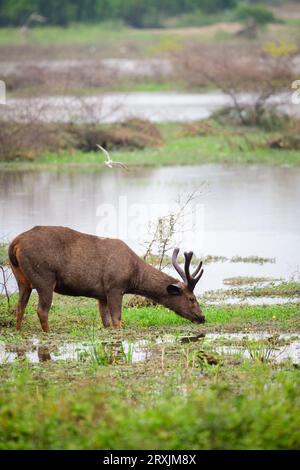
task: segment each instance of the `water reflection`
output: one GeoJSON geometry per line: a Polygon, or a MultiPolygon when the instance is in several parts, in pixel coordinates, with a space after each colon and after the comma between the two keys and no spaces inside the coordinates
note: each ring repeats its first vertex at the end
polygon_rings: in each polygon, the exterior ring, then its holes
{"type": "MultiPolygon", "coordinates": [[[[300,364],[300,339],[298,333],[277,333],[272,335],[265,331],[254,333],[202,333],[195,336],[181,336],[167,335],[156,338],[108,341],[97,341],[86,343],[75,342],[63,343],[52,347],[33,338],[29,344],[21,346],[17,345],[0,343],[0,363],[11,363],[17,360],[26,360],[32,363],[52,361],[75,361],[93,363],[99,366],[105,366],[117,364],[133,364],[146,361],[156,357],[164,357],[165,348],[169,346],[184,345],[188,348],[191,343],[199,342],[198,351],[205,353],[203,348],[204,344],[223,356],[228,355],[240,355],[241,357],[258,359],[262,357],[269,361],[280,362],[291,359],[294,364],[300,364]]],[[[175,347],[174,353],[179,350],[175,347]]],[[[183,353],[183,349],[179,349],[183,353]]]]}

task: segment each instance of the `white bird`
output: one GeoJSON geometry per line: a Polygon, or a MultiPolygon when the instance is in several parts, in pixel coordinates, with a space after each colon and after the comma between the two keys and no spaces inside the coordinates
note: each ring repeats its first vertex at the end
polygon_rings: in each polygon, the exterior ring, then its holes
{"type": "Polygon", "coordinates": [[[28,31],[30,26],[35,22],[40,23],[45,23],[47,19],[47,18],[37,13],[31,13],[25,22],[21,27],[20,30],[22,34],[27,34],[28,31]]]}
{"type": "Polygon", "coordinates": [[[114,161],[111,158],[107,150],[102,147],[101,145],[97,144],[96,144],[99,149],[103,152],[106,158],[105,162],[104,162],[106,166],[107,166],[110,168],[116,167],[120,167],[126,170],[127,171],[129,171],[128,167],[124,164],[122,162],[114,161]]]}

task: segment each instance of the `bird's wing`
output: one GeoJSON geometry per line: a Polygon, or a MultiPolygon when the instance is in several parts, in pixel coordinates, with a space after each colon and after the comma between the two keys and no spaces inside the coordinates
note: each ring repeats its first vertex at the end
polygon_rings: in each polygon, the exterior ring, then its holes
{"type": "Polygon", "coordinates": [[[127,171],[129,171],[129,169],[127,165],[126,165],[121,162],[113,162],[115,165],[121,167],[127,171]]]}
{"type": "Polygon", "coordinates": [[[105,155],[107,159],[107,161],[111,161],[111,159],[107,150],[102,147],[101,145],[97,144],[96,145],[105,155]]]}

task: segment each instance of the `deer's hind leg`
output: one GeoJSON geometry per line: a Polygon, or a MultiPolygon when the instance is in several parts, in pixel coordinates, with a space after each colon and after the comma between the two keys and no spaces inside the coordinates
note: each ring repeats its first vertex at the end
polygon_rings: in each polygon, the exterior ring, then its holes
{"type": "Polygon", "coordinates": [[[99,310],[101,317],[104,328],[109,327],[112,325],[112,320],[109,309],[107,304],[107,300],[101,299],[99,299],[98,302],[99,310]]]}
{"type": "Polygon", "coordinates": [[[16,329],[19,330],[21,329],[22,322],[25,310],[29,300],[32,290],[28,285],[25,285],[20,283],[18,284],[19,290],[19,300],[17,305],[16,314],[16,329]]]}
{"type": "Polygon", "coordinates": [[[38,293],[39,300],[38,305],[37,313],[41,324],[42,329],[45,333],[49,331],[48,314],[52,304],[53,294],[56,282],[55,277],[53,273],[45,273],[42,278],[40,275],[38,279],[36,276],[35,283],[35,287],[38,293]]]}
{"type": "Polygon", "coordinates": [[[16,310],[16,329],[19,330],[21,329],[22,322],[24,315],[25,310],[27,305],[32,291],[32,287],[29,281],[24,274],[20,267],[16,267],[11,265],[12,270],[17,282],[19,291],[19,298],[16,310]]]}

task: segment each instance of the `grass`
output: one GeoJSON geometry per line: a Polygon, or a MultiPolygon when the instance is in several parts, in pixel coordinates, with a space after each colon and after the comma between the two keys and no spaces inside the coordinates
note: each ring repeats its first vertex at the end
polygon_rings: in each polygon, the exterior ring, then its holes
{"type": "MultiPolygon", "coordinates": [[[[95,56],[99,58],[124,57],[128,58],[133,57],[155,57],[178,50],[188,37],[194,37],[194,33],[178,34],[176,29],[137,29],[125,26],[118,22],[105,22],[96,24],[86,24],[82,23],[72,24],[67,27],[48,26],[30,28],[29,33],[25,38],[20,32],[20,28],[8,27],[0,29],[0,48],[8,48],[11,53],[11,60],[23,58],[40,58],[44,60],[46,51],[48,59],[94,58],[95,56]]],[[[205,38],[200,31],[199,39],[205,38]]]]}
{"type": "MultiPolygon", "coordinates": [[[[257,264],[261,265],[269,263],[275,263],[276,259],[256,256],[248,256],[246,257],[236,256],[229,258],[224,256],[218,255],[203,255],[198,256],[194,256],[192,260],[192,264],[198,265],[201,260],[205,265],[218,262],[221,263],[225,262],[236,263],[250,263],[257,264]]],[[[149,254],[146,261],[153,265],[158,265],[160,261],[160,256],[155,254],[149,254]]],[[[172,261],[171,256],[165,255],[164,258],[164,264],[170,264],[172,261]]],[[[244,284],[249,279],[249,282],[259,282],[259,278],[248,278],[244,278],[244,284]]],[[[185,257],[180,255],[179,254],[178,259],[178,263],[184,263],[185,257]]],[[[239,278],[241,284],[243,282],[243,278],[239,278]]],[[[233,278],[238,284],[238,278],[233,278]]]]}
{"type": "MultiPolygon", "coordinates": [[[[109,85],[102,85],[98,87],[80,88],[72,87],[68,87],[68,95],[83,96],[97,95],[103,93],[120,92],[127,93],[141,92],[150,93],[178,92],[178,90],[184,90],[183,85],[178,81],[171,82],[167,80],[165,81],[159,81],[144,79],[133,78],[132,80],[126,79],[121,79],[117,82],[109,85]]],[[[48,84],[46,85],[27,86],[26,84],[21,86],[15,90],[7,92],[7,99],[14,98],[23,98],[43,96],[48,97],[50,92],[52,96],[60,96],[66,94],[66,90],[63,85],[61,85],[54,83],[52,88],[50,89],[48,84]]]]}
{"type": "Polygon", "coordinates": [[[273,297],[288,298],[293,299],[300,299],[300,282],[293,280],[291,281],[284,281],[276,282],[272,281],[262,286],[257,285],[249,287],[239,288],[233,288],[224,290],[210,291],[205,294],[205,299],[213,300],[214,299],[225,299],[229,297],[237,297],[241,299],[253,298],[266,297],[272,298],[273,297]]]}
{"type": "Polygon", "coordinates": [[[299,445],[299,374],[293,370],[271,371],[261,366],[249,371],[237,367],[235,373],[248,380],[237,393],[232,386],[225,382],[223,374],[213,378],[214,385],[203,386],[203,381],[196,377],[184,379],[179,371],[169,373],[162,386],[156,378],[139,380],[135,384],[128,371],[113,373],[110,378],[100,370],[92,377],[80,378],[70,387],[48,381],[54,371],[39,371],[23,365],[14,368],[12,380],[1,385],[0,408],[0,449],[181,449],[297,449],[299,445]],[[187,400],[180,391],[182,380],[188,382],[187,400]],[[125,385],[131,385],[127,391],[125,385]]]}
{"type": "Polygon", "coordinates": [[[126,27],[119,23],[108,22],[99,24],[86,24],[81,23],[71,25],[67,27],[51,26],[35,27],[31,29],[27,40],[20,33],[19,28],[10,27],[0,28],[0,44],[10,44],[18,45],[25,44],[50,46],[61,45],[82,45],[101,44],[104,40],[107,47],[112,44],[120,44],[121,41],[128,40],[142,41],[151,42],[151,32],[148,30],[142,30],[126,27]]]}
{"type": "Polygon", "coordinates": [[[235,256],[231,258],[231,262],[234,263],[250,263],[259,264],[261,265],[267,263],[275,263],[276,259],[274,258],[267,258],[255,256],[242,257],[240,256],[235,256]]]}
{"type": "MultiPolygon", "coordinates": [[[[133,28],[123,25],[119,22],[102,22],[104,23],[92,24],[77,23],[72,24],[67,27],[47,26],[31,28],[27,37],[22,36],[19,28],[10,27],[0,28],[0,45],[29,46],[37,48],[45,46],[86,46],[90,47],[91,45],[100,47],[101,53],[101,46],[105,43],[105,55],[113,53],[119,56],[121,52],[126,53],[130,56],[131,51],[135,54],[141,51],[151,56],[173,51],[188,38],[195,38],[195,30],[189,31],[187,28],[184,35],[181,31],[177,32],[176,28],[138,29],[133,28]]],[[[206,31],[199,28],[199,35],[202,41],[205,38],[213,41],[215,33],[211,34],[206,31]]]]}
{"type": "Polygon", "coordinates": [[[8,248],[8,244],[4,242],[0,242],[0,265],[6,263],[8,256],[7,252],[8,248]]]}
{"type": "Polygon", "coordinates": [[[258,284],[269,282],[281,281],[280,280],[282,279],[277,279],[269,277],[264,277],[244,276],[239,276],[235,277],[227,278],[223,279],[223,284],[225,285],[236,286],[240,286],[258,284]]]}
{"type": "Polygon", "coordinates": [[[103,330],[100,326],[94,301],[55,296],[51,316],[51,331],[49,335],[41,333],[34,307],[36,299],[32,301],[21,332],[17,333],[12,325],[4,322],[2,317],[7,314],[4,299],[0,302],[0,329],[2,342],[25,346],[33,335],[43,343],[53,347],[66,341],[95,341],[91,355],[82,356],[80,361],[51,361],[35,364],[19,359],[12,364],[0,364],[1,377],[0,390],[0,449],[253,449],[297,449],[300,443],[299,422],[299,372],[288,362],[274,366],[255,359],[238,359],[228,356],[208,363],[205,358],[214,356],[210,349],[203,351],[201,343],[158,345],[147,361],[133,364],[131,342],[140,336],[153,345],[158,335],[172,332],[175,336],[229,326],[240,325],[244,331],[257,324],[261,329],[273,323],[273,328],[295,328],[295,321],[299,316],[299,305],[268,307],[206,307],[208,326],[195,326],[162,308],[124,309],[124,328],[120,331],[103,330]],[[129,349],[121,361],[111,361],[106,344],[111,341],[116,345],[125,339],[129,342],[129,349]]]}
{"type": "MultiPolygon", "coordinates": [[[[289,361],[275,365],[258,361],[253,344],[254,358],[247,359],[230,356],[217,357],[209,345],[204,347],[201,342],[182,344],[177,341],[170,343],[156,343],[157,337],[171,334],[175,337],[193,335],[209,331],[249,331],[266,329],[271,333],[287,330],[299,331],[299,305],[269,306],[204,307],[208,324],[198,326],[190,323],[161,307],[123,309],[124,326],[120,331],[102,329],[95,301],[88,299],[75,299],[56,295],[51,310],[49,335],[42,334],[36,313],[36,295],[32,297],[21,332],[16,332],[4,298],[0,299],[0,328],[1,344],[11,345],[8,350],[27,348],[33,337],[51,351],[67,342],[90,342],[93,347],[90,353],[81,355],[79,360],[41,362],[34,364],[22,359],[0,365],[0,449],[260,449],[297,449],[300,443],[299,422],[299,372],[289,361]],[[153,349],[147,360],[134,363],[132,346],[137,339],[142,339],[153,349]],[[128,345],[126,353],[122,344],[125,339],[128,345]],[[119,357],[115,348],[121,348],[119,357]]],[[[16,303],[16,296],[12,296],[12,304],[16,303]]]]}
{"type": "MultiPolygon", "coordinates": [[[[258,328],[276,327],[288,330],[296,326],[299,319],[299,304],[294,303],[282,305],[228,306],[230,305],[217,306],[207,305],[200,299],[206,318],[205,328],[213,329],[221,327],[237,330],[247,327],[258,328]]],[[[50,313],[50,326],[54,334],[64,335],[79,339],[85,339],[87,329],[94,329],[97,334],[106,335],[107,331],[102,329],[100,324],[96,301],[91,299],[77,299],[55,295],[50,313]]],[[[130,335],[137,333],[139,329],[144,330],[150,328],[157,330],[175,330],[179,327],[188,332],[195,332],[204,330],[202,326],[195,326],[188,321],[165,308],[159,306],[136,308],[127,308],[125,299],[122,318],[124,331],[130,335]]],[[[37,296],[32,294],[22,329],[22,335],[38,334],[41,330],[36,313],[37,296]]],[[[5,297],[0,300],[0,335],[11,335],[10,325],[12,317],[7,312],[5,297]],[[5,329],[8,322],[9,330],[5,329]]],[[[17,298],[14,294],[11,299],[12,306],[16,303],[17,298]]]]}
{"type": "MultiPolygon", "coordinates": [[[[278,364],[263,362],[269,349],[248,343],[253,356],[249,358],[223,354],[217,358],[212,345],[203,346],[202,342],[159,344],[157,338],[171,335],[175,337],[200,335],[206,332],[249,332],[265,330],[272,334],[300,331],[300,304],[257,306],[212,306],[201,302],[207,321],[204,326],[195,325],[161,307],[123,308],[123,328],[119,331],[102,329],[95,300],[55,296],[50,315],[50,334],[42,333],[36,313],[37,296],[32,295],[21,331],[16,333],[13,311],[7,308],[6,299],[0,296],[0,358],[3,351],[25,350],[32,345],[33,338],[53,353],[63,344],[84,342],[92,345],[91,352],[79,355],[79,360],[51,360],[34,364],[20,358],[11,363],[0,364],[0,449],[242,449],[298,449],[300,444],[299,369],[289,361],[278,364]],[[148,360],[133,362],[133,343],[143,339],[151,350],[148,360]],[[121,359],[116,353],[112,362],[111,350],[121,349],[121,359]],[[126,351],[123,346],[124,340],[129,345],[126,351]]],[[[162,125],[166,143],[159,148],[134,151],[113,151],[113,157],[130,165],[192,165],[208,163],[260,164],[298,166],[300,161],[299,152],[245,147],[243,139],[232,128],[230,140],[222,133],[204,136],[181,136],[181,125],[162,125]]],[[[79,56],[93,44],[101,46],[105,38],[105,55],[118,55],[121,47],[125,47],[127,56],[141,53],[155,56],[186,39],[186,34],[171,42],[163,39],[167,33],[170,37],[174,32],[139,31],[105,25],[77,25],[70,28],[33,28],[26,45],[42,52],[49,44],[58,58],[79,56]]],[[[41,152],[34,161],[0,162],[0,171],[15,171],[49,169],[91,171],[103,163],[97,152],[66,151],[61,153],[41,152]]],[[[22,45],[22,39],[17,29],[0,29],[0,45],[22,45]]],[[[171,88],[171,84],[160,84],[148,81],[148,91],[158,91],[160,86],[171,88]]],[[[249,132],[250,137],[259,140],[267,135],[256,129],[249,132]]],[[[281,288],[281,295],[299,288],[290,285],[281,288]]],[[[269,260],[240,259],[236,262],[273,262],[269,260]]],[[[7,257],[4,243],[0,248],[0,261],[7,257]]],[[[13,294],[11,304],[15,306],[17,299],[13,294]]],[[[145,83],[135,84],[145,91],[145,83]]]]}
{"type": "MultiPolygon", "coordinates": [[[[235,134],[228,143],[225,129],[214,135],[181,137],[179,124],[159,125],[159,128],[164,134],[165,142],[163,146],[132,151],[118,150],[113,151],[114,159],[125,163],[130,166],[198,165],[209,163],[230,164],[254,164],[284,166],[300,166],[300,153],[296,150],[286,150],[262,148],[260,147],[248,149],[241,146],[242,136],[235,134]]],[[[102,160],[97,152],[68,151],[58,153],[48,152],[39,153],[33,161],[22,161],[0,162],[0,170],[33,170],[78,167],[93,171],[96,166],[102,165],[102,160]]],[[[248,131],[249,136],[258,141],[271,135],[254,129],[248,131]]]]}
{"type": "MultiPolygon", "coordinates": [[[[78,45],[82,46],[101,45],[105,43],[106,54],[113,51],[119,55],[121,47],[130,53],[130,45],[135,44],[135,52],[143,45],[150,52],[170,52],[174,50],[174,45],[179,44],[187,39],[210,41],[235,38],[234,34],[224,33],[217,28],[211,31],[204,26],[224,21],[224,16],[213,15],[211,18],[202,14],[195,19],[195,14],[192,18],[182,17],[169,22],[167,28],[153,29],[134,29],[115,21],[110,21],[94,24],[74,23],[67,27],[49,26],[36,26],[30,30],[26,38],[20,34],[20,28],[10,27],[0,28],[0,45],[6,45],[21,46],[25,44],[31,46],[67,46],[78,45]],[[184,35],[181,30],[171,26],[184,27],[184,35]],[[196,20],[194,26],[189,30],[192,20],[196,20]]],[[[260,31],[260,37],[265,39],[275,34],[280,38],[296,34],[300,19],[288,19],[285,24],[273,25],[260,31]]],[[[225,21],[232,21],[230,14],[225,21]]]]}

